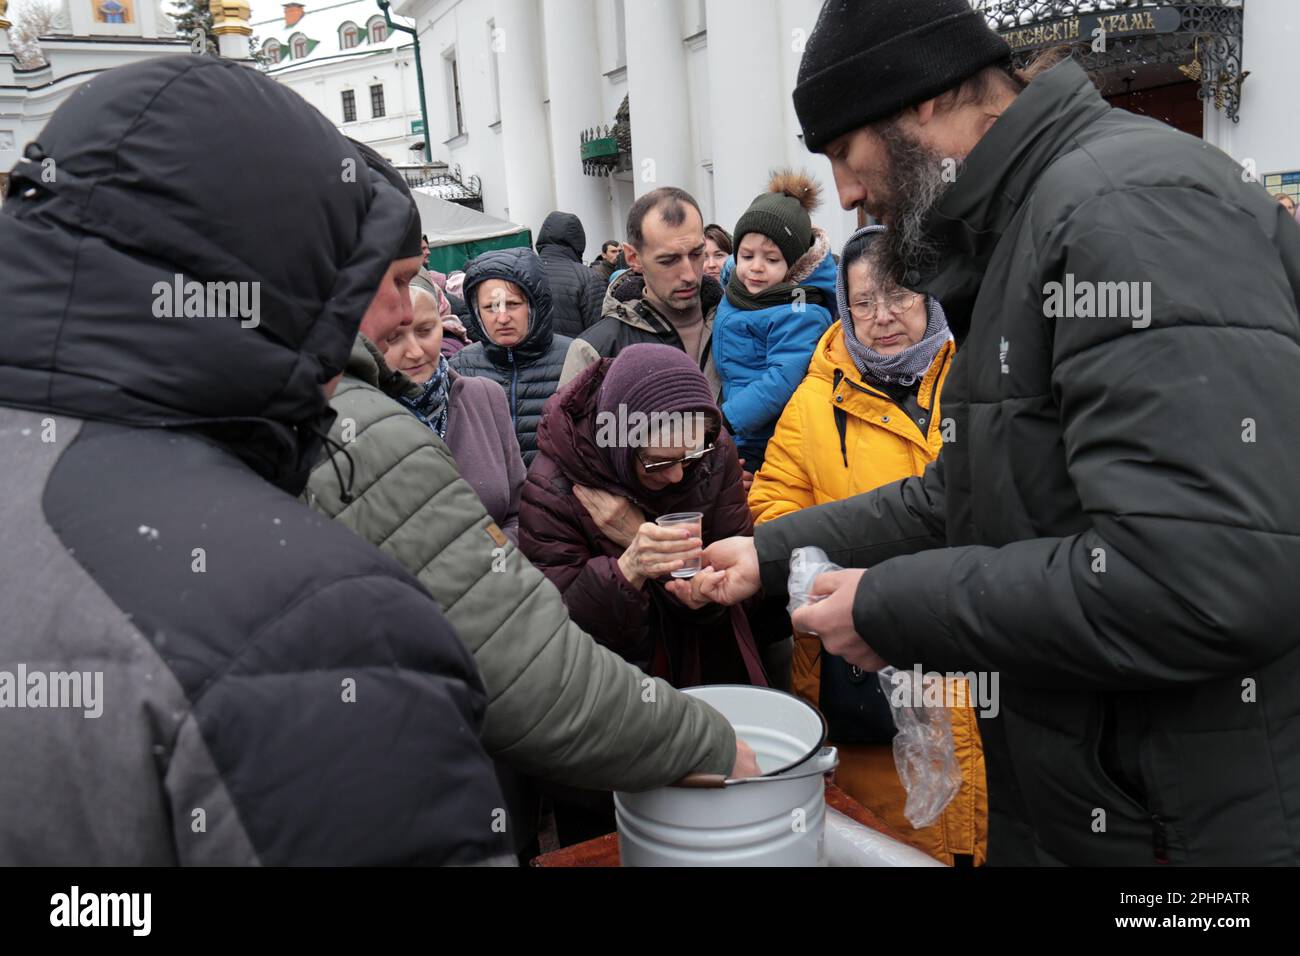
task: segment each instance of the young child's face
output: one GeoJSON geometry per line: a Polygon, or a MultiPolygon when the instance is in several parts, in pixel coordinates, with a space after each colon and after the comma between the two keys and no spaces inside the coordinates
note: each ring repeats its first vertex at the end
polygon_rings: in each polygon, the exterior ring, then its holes
{"type": "Polygon", "coordinates": [[[758,294],[783,282],[786,278],[789,268],[778,246],[764,235],[752,232],[745,235],[736,251],[736,274],[750,294],[758,294]]]}

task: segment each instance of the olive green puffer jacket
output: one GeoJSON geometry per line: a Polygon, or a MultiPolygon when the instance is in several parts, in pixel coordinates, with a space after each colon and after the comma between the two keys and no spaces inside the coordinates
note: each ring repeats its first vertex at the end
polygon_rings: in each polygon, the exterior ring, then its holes
{"type": "Polygon", "coordinates": [[[450,452],[434,433],[384,392],[399,393],[409,380],[388,370],[368,342],[359,337],[331,404],[338,414],[330,439],[347,449],[315,467],[308,486],[308,502],[389,553],[421,581],[476,659],[489,699],[483,734],[486,748],[512,769],[572,786],[637,791],[665,785],[691,772],[729,773],[735,759],[735,733],[719,713],[647,675],[599,645],[571,621],[559,592],[509,541],[488,516],[471,486],[460,477],[450,452]],[[351,485],[352,500],[345,503],[341,483],[351,485]]]}

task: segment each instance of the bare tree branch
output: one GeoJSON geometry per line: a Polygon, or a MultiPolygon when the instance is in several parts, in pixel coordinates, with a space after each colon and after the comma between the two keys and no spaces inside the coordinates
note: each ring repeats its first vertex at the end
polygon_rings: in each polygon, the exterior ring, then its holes
{"type": "Polygon", "coordinates": [[[11,45],[21,68],[30,69],[45,65],[46,61],[39,44],[39,37],[49,35],[60,13],[60,6],[52,0],[26,0],[20,8],[12,10],[14,26],[10,30],[11,45]]]}

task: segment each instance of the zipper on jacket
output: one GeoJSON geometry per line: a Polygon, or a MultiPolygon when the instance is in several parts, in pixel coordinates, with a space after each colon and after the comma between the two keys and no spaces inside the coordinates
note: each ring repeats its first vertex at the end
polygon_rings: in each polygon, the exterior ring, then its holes
{"type": "MultiPolygon", "coordinates": [[[[839,399],[837,394],[836,399],[837,403],[833,409],[836,426],[840,441],[840,447],[844,466],[847,470],[849,466],[847,458],[846,442],[847,428],[847,414],[838,403],[839,399]]],[[[844,377],[842,369],[836,368],[834,373],[833,392],[837,392],[839,384],[844,377]]]]}
{"type": "Polygon", "coordinates": [[[514,357],[512,348],[507,348],[507,354],[512,368],[510,398],[511,396],[511,409],[512,425],[517,431],[518,425],[517,388],[517,364],[514,357]]]}

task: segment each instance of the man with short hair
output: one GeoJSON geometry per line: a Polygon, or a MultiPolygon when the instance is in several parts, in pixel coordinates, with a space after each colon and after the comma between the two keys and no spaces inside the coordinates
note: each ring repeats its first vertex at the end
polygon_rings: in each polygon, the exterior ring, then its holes
{"type": "Polygon", "coordinates": [[[759,588],[784,592],[792,548],[816,545],[847,570],[818,578],[815,603],[794,612],[795,627],[859,668],[988,673],[999,677],[998,699],[980,703],[990,805],[990,864],[1300,864],[1300,498],[1294,486],[1300,471],[1300,228],[1222,152],[1155,120],[1110,108],[1073,59],[1028,76],[1011,72],[1009,49],[966,0],[885,0],[826,3],[806,47],[794,99],[808,148],[829,156],[843,207],[867,209],[891,227],[879,247],[885,275],[942,300],[959,347],[942,396],[945,449],[923,475],[761,525],[753,538],[718,542],[704,552],[712,570],[670,587],[684,600],[738,601],[759,588]]]}
{"type": "Polygon", "coordinates": [[[703,219],[698,204],[688,192],[675,187],[661,187],[640,197],[630,210],[627,226],[628,239],[622,247],[630,268],[612,284],[605,298],[604,317],[580,335],[570,347],[560,379],[561,388],[599,358],[613,358],[628,345],[640,343],[668,344],[686,352],[704,373],[715,395],[720,394],[720,380],[713,365],[711,342],[713,315],[723,294],[720,285],[703,277],[705,240],[703,219]]]}
{"type": "Polygon", "coordinates": [[[591,264],[591,269],[607,284],[613,275],[620,250],[620,243],[615,240],[608,240],[603,244],[601,252],[591,264]]]}

